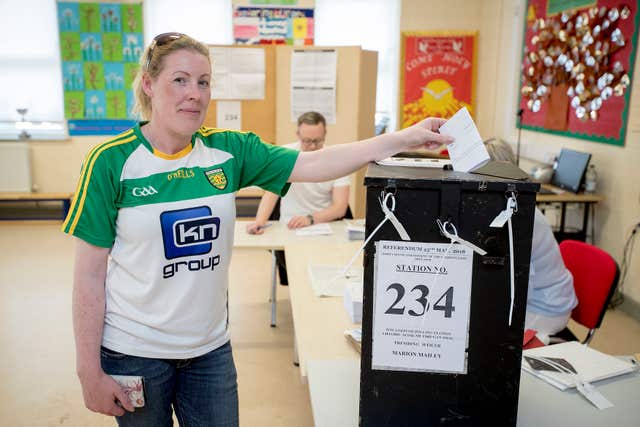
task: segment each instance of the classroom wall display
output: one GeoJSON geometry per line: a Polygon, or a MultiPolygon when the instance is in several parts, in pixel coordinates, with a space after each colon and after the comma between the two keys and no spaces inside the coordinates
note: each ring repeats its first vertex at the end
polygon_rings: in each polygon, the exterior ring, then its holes
{"type": "Polygon", "coordinates": [[[439,117],[448,118],[464,106],[474,116],[474,99],[476,71],[477,32],[446,32],[403,32],[401,39],[400,99],[399,122],[403,128],[408,127],[426,117],[439,117]]]}
{"type": "Polygon", "coordinates": [[[86,135],[117,134],[129,128],[135,124],[130,112],[133,105],[132,83],[138,68],[138,61],[144,49],[142,14],[142,3],[121,2],[97,3],[57,2],[57,8],[63,81],[65,117],[68,121],[69,135],[86,135]]]}
{"type": "Polygon", "coordinates": [[[234,40],[236,44],[280,44],[301,46],[314,44],[314,0],[233,0],[233,26],[234,40]]]}
{"type": "Polygon", "coordinates": [[[639,3],[619,0],[528,0],[526,5],[519,106],[522,112],[521,125],[525,129],[573,137],[622,146],[624,142],[628,117],[631,83],[638,35],[639,3]]]}

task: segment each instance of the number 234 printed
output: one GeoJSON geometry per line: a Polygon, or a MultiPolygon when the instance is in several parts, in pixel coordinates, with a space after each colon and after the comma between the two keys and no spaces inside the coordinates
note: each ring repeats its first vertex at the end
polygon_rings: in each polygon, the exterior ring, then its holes
{"type": "MultiPolygon", "coordinates": [[[[404,304],[405,288],[401,283],[393,283],[388,286],[386,291],[396,291],[396,297],[392,304],[384,313],[394,315],[404,315],[405,311],[412,316],[423,316],[430,308],[430,303],[428,299],[429,291],[428,287],[420,284],[413,287],[410,292],[419,292],[418,298],[411,297],[412,301],[417,302],[422,309],[421,313],[411,309],[406,310],[404,304]]],[[[433,311],[443,311],[444,318],[451,318],[455,308],[453,304],[454,289],[451,285],[435,302],[433,306],[433,311]]]]}

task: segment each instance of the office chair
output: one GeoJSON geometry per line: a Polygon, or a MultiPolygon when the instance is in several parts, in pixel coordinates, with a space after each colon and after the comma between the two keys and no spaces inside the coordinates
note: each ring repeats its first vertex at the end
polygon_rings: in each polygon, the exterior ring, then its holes
{"type": "MultiPolygon", "coordinates": [[[[280,283],[285,286],[288,286],[288,277],[286,267],[286,263],[283,250],[275,250],[273,254],[275,258],[278,270],[278,274],[280,279],[280,283]]],[[[269,218],[270,221],[278,221],[280,218],[280,210],[281,198],[279,198],[269,218]]],[[[341,219],[353,219],[353,215],[349,205],[345,214],[341,219]]]]}
{"type": "MultiPolygon", "coordinates": [[[[573,240],[564,240],[559,245],[560,251],[565,264],[573,276],[578,305],[573,309],[571,316],[573,320],[589,329],[586,338],[581,342],[588,345],[594,335],[596,329],[600,327],[610,301],[617,286],[620,272],[616,261],[605,251],[593,245],[584,242],[573,240]]],[[[555,337],[565,341],[580,341],[567,327],[552,337],[552,343],[555,337]]]]}

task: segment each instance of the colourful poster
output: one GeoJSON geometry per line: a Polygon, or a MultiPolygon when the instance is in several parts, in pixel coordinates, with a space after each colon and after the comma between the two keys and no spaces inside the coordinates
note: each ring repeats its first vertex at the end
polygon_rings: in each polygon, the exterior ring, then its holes
{"type": "Polygon", "coordinates": [[[314,37],[314,8],[268,7],[249,7],[235,6],[234,10],[233,25],[234,39],[236,44],[282,44],[299,46],[308,45],[313,45],[314,37]]]}
{"type": "Polygon", "coordinates": [[[69,135],[114,134],[132,126],[135,122],[130,113],[133,102],[133,96],[131,84],[138,68],[138,61],[144,49],[142,18],[142,3],[97,3],[58,2],[57,7],[62,65],[65,116],[69,121],[69,135]]]}
{"type": "Polygon", "coordinates": [[[639,15],[637,2],[620,2],[616,0],[587,0],[564,2],[557,0],[527,0],[519,106],[522,112],[521,128],[617,145],[624,145],[629,107],[630,93],[638,33],[639,15]]]}
{"type": "Polygon", "coordinates": [[[449,118],[462,107],[466,107],[473,116],[474,112],[474,92],[476,61],[476,32],[404,32],[402,36],[402,51],[400,77],[401,82],[400,99],[400,115],[399,122],[402,128],[410,126],[427,117],[438,117],[449,118]]]}

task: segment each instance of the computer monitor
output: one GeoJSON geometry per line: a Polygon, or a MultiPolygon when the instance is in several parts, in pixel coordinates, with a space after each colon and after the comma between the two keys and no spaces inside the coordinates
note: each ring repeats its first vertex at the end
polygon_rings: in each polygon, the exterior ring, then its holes
{"type": "Polygon", "coordinates": [[[552,179],[551,184],[569,191],[576,193],[580,190],[588,164],[590,160],[591,154],[562,148],[559,155],[552,179]]]}

